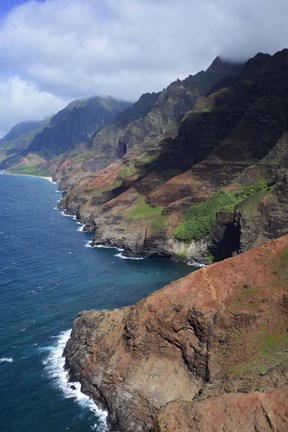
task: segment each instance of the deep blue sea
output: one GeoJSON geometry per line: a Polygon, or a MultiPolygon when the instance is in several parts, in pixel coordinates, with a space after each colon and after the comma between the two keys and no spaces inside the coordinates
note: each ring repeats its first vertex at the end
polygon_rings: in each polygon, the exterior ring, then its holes
{"type": "Polygon", "coordinates": [[[133,303],[168,282],[192,271],[191,267],[181,263],[175,263],[163,258],[153,258],[145,260],[126,260],[116,256],[119,252],[114,249],[95,248],[87,247],[92,234],[79,231],[81,227],[72,217],[65,217],[55,208],[61,195],[55,185],[41,178],[0,175],[0,344],[0,432],[73,432],[106,431],[105,414],[80,392],[79,386],[75,391],[67,381],[67,375],[63,369],[64,360],[61,355],[74,318],[79,310],[95,308],[101,309],[119,307],[133,303]]]}

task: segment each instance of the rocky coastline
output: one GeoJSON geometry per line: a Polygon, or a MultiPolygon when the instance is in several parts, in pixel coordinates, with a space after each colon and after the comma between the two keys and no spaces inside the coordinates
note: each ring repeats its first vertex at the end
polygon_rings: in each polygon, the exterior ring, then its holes
{"type": "Polygon", "coordinates": [[[83,311],[79,313],[73,325],[72,333],[64,351],[71,379],[81,382],[82,390],[108,410],[113,431],[130,432],[173,432],[219,430],[238,432],[255,430],[285,432],[288,426],[288,340],[287,336],[288,236],[284,236],[261,247],[204,268],[168,285],[133,306],[109,311],[83,311]]]}
{"type": "Polygon", "coordinates": [[[115,213],[108,205],[102,208],[87,206],[81,197],[70,197],[70,191],[63,191],[63,197],[59,204],[59,209],[70,215],[74,215],[84,226],[83,230],[93,232],[93,237],[91,246],[102,245],[124,249],[123,254],[128,257],[147,257],[156,255],[169,257],[174,260],[182,260],[188,263],[210,264],[212,260],[218,261],[248,250],[287,233],[288,219],[287,212],[288,178],[285,174],[264,196],[261,201],[261,192],[256,194],[245,204],[241,204],[235,211],[217,211],[215,225],[208,235],[198,240],[181,241],[175,237],[174,232],[175,226],[168,224],[157,230],[147,224],[147,219],[127,219],[125,214],[133,204],[133,199],[126,201],[122,208],[117,205],[115,213]],[[254,208],[251,212],[251,201],[254,208]]]}
{"type": "Polygon", "coordinates": [[[126,223],[123,220],[120,226],[112,221],[108,223],[104,221],[98,224],[95,221],[95,214],[87,214],[83,215],[78,209],[66,207],[65,202],[62,198],[57,207],[66,214],[73,216],[83,225],[82,230],[94,234],[91,243],[91,247],[99,246],[104,246],[123,250],[123,255],[132,258],[148,258],[154,256],[161,256],[169,258],[175,261],[182,261],[195,266],[195,267],[209,264],[210,260],[204,259],[207,254],[207,249],[210,239],[206,239],[196,242],[192,242],[188,245],[180,241],[163,231],[158,233],[150,237],[145,222],[126,223]]]}

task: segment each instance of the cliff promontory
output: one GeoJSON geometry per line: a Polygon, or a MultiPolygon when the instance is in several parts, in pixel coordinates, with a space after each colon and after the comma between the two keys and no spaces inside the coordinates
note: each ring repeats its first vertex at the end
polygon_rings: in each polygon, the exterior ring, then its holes
{"type": "Polygon", "coordinates": [[[109,311],[84,311],[79,313],[74,323],[72,333],[64,352],[71,379],[81,381],[83,391],[107,409],[113,430],[129,432],[223,431],[230,432],[270,431],[285,432],[288,428],[288,236],[284,236],[258,248],[199,270],[179,280],[173,282],[133,306],[109,311]]]}

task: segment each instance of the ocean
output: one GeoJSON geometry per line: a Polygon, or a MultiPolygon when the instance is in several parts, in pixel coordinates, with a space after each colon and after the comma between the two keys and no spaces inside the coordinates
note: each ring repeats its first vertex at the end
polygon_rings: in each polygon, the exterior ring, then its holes
{"type": "Polygon", "coordinates": [[[57,202],[61,197],[56,185],[44,179],[32,177],[0,175],[0,313],[1,321],[0,346],[0,432],[103,432],[109,430],[105,421],[106,413],[100,410],[89,398],[82,394],[78,385],[72,387],[63,368],[64,364],[62,353],[75,317],[80,310],[113,308],[132,304],[167,283],[190,272],[194,269],[182,263],[174,263],[164,258],[153,258],[142,260],[121,259],[121,252],[113,249],[87,247],[92,237],[91,233],[81,232],[81,227],[74,218],[63,215],[57,208],[57,202]]]}

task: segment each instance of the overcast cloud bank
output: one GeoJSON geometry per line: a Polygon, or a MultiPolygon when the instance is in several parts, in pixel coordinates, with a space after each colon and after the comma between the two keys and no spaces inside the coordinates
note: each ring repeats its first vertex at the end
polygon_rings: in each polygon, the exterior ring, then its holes
{"type": "Polygon", "coordinates": [[[60,109],[73,99],[97,95],[108,95],[125,100],[135,100],[144,92],[161,90],[177,78],[181,79],[202,69],[206,69],[217,55],[233,60],[245,60],[260,51],[272,53],[288,45],[288,4],[287,0],[207,0],[203,1],[195,0],[123,0],[47,0],[42,2],[29,1],[11,10],[0,22],[0,59],[1,63],[0,82],[0,134],[4,133],[18,121],[42,118],[60,109]]]}

